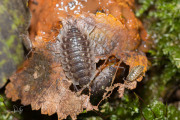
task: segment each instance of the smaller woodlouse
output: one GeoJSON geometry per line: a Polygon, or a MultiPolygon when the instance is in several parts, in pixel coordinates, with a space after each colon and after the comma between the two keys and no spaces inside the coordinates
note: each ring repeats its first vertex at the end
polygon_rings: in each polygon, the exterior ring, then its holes
{"type": "Polygon", "coordinates": [[[115,76],[116,70],[116,69],[114,65],[110,65],[112,66],[109,66],[103,69],[93,82],[91,88],[91,93],[95,95],[100,95],[104,93],[107,86],[108,87],[111,85],[114,74],[115,76]]]}
{"type": "Polygon", "coordinates": [[[144,68],[145,67],[141,65],[137,65],[139,66],[136,66],[133,68],[132,69],[128,75],[126,79],[129,83],[130,82],[134,81],[141,75],[142,75],[144,68]]]}

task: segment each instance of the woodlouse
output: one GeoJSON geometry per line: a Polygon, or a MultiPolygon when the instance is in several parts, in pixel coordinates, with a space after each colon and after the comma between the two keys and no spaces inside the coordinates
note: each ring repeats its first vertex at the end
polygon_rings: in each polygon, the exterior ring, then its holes
{"type": "Polygon", "coordinates": [[[73,85],[78,85],[81,87],[82,87],[88,84],[92,79],[96,66],[95,62],[94,61],[94,56],[92,44],[87,35],[81,31],[80,30],[75,20],[69,19],[70,20],[65,20],[67,21],[63,23],[63,27],[60,32],[59,36],[57,38],[60,43],[61,53],[60,51],[61,59],[61,63],[64,71],[68,79],[72,81],[73,85]]]}
{"type": "Polygon", "coordinates": [[[111,85],[114,74],[115,75],[117,67],[116,69],[114,65],[110,65],[112,66],[108,66],[102,70],[102,71],[96,78],[93,82],[92,85],[91,92],[94,96],[95,95],[99,94],[100,95],[104,93],[107,86],[108,87],[111,85]]]}
{"type": "Polygon", "coordinates": [[[142,75],[144,68],[145,67],[141,65],[137,65],[139,66],[136,66],[133,68],[132,69],[128,75],[126,79],[129,83],[130,82],[134,81],[141,75],[142,75]]]}

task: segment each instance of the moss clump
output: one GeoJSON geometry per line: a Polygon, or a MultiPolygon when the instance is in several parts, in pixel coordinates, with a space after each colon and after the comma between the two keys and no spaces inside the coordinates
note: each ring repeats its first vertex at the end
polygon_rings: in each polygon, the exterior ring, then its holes
{"type": "Polygon", "coordinates": [[[20,119],[20,114],[14,113],[14,111],[12,111],[9,109],[7,108],[11,106],[10,102],[6,100],[4,100],[4,97],[0,95],[0,120],[9,120],[20,119]]]}
{"type": "Polygon", "coordinates": [[[179,117],[180,112],[173,106],[168,106],[164,104],[160,101],[154,100],[149,104],[145,104],[143,100],[142,102],[136,94],[136,98],[132,98],[127,95],[125,95],[121,101],[116,103],[115,107],[114,104],[115,103],[110,103],[108,102],[103,105],[101,111],[106,118],[106,119],[115,120],[121,119],[132,120],[141,120],[142,118],[146,120],[171,120],[180,119],[180,115],[179,117]]]}
{"type": "Polygon", "coordinates": [[[157,63],[163,59],[160,58],[166,58],[170,60],[172,65],[177,68],[180,69],[180,35],[179,31],[180,27],[180,20],[179,22],[180,16],[180,1],[176,0],[139,0],[139,3],[143,5],[142,6],[136,13],[137,16],[142,17],[147,20],[152,24],[148,26],[148,30],[153,39],[156,45],[156,50],[151,50],[150,53],[157,58],[158,61],[154,63],[155,65],[155,63],[159,65],[159,63],[157,63]]]}
{"type": "Polygon", "coordinates": [[[173,106],[168,106],[163,104],[162,102],[154,100],[153,102],[145,107],[142,112],[143,115],[146,120],[176,120],[180,119],[180,115],[179,117],[180,112],[180,111],[179,111],[173,106]]]}
{"type": "Polygon", "coordinates": [[[108,119],[115,120],[119,119],[119,118],[128,120],[132,118],[138,118],[140,112],[139,103],[139,99],[135,98],[130,98],[128,94],[125,94],[123,98],[120,100],[115,100],[113,103],[109,102],[108,102],[103,105],[102,105],[101,109],[101,113],[103,113],[107,120],[108,119]]]}
{"type": "Polygon", "coordinates": [[[150,71],[150,76],[152,76],[148,78],[148,81],[145,86],[145,93],[149,93],[149,95],[146,99],[150,101],[154,98],[159,99],[163,99],[161,98],[165,96],[165,91],[169,89],[169,86],[171,86],[174,84],[178,84],[178,81],[180,78],[180,35],[179,31],[180,27],[180,1],[176,0],[139,0],[139,4],[141,4],[142,5],[140,9],[135,14],[144,20],[148,27],[147,26],[148,31],[152,38],[154,42],[154,44],[153,49],[149,51],[150,54],[153,59],[152,63],[152,67],[150,71]]]}

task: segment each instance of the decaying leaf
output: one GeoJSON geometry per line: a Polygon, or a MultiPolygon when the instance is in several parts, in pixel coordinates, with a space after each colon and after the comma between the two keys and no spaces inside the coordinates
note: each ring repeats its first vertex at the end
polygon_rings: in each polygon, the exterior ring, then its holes
{"type": "Polygon", "coordinates": [[[31,104],[33,110],[41,109],[41,113],[51,115],[57,112],[58,116],[58,119],[63,119],[70,115],[73,119],[85,109],[88,111],[95,109],[99,106],[93,106],[90,102],[91,94],[78,94],[74,91],[69,89],[72,83],[66,76],[61,65],[60,48],[60,42],[55,38],[63,33],[58,32],[63,29],[63,22],[67,22],[71,18],[76,22],[79,30],[83,31],[94,44],[94,50],[95,62],[98,67],[95,73],[97,74],[92,84],[92,93],[105,92],[102,99],[103,100],[110,96],[114,88],[118,87],[119,97],[122,97],[124,92],[125,88],[132,89],[136,88],[137,82],[141,81],[144,74],[136,80],[131,82],[123,81],[123,70],[119,70],[120,67],[126,69],[122,64],[129,66],[129,71],[131,71],[134,67],[139,65],[144,66],[143,74],[147,69],[147,59],[144,52],[149,48],[145,48],[148,42],[147,34],[139,20],[137,19],[132,11],[133,0],[119,1],[108,0],[102,1],[100,5],[98,0],[93,2],[89,1],[80,2],[72,4],[73,1],[67,1],[60,5],[61,0],[47,1],[37,0],[36,4],[30,3],[33,17],[31,25],[30,36],[34,50],[33,50],[31,55],[10,79],[11,82],[6,86],[6,96],[14,101],[20,99],[23,105],[27,105],[31,104]],[[103,9],[104,13],[97,12],[100,8],[103,9]],[[111,57],[117,59],[110,63],[111,57]],[[90,33],[88,30],[93,25],[93,29],[90,33]],[[105,62],[99,66],[98,65],[103,59],[105,62]],[[102,89],[100,85],[104,80],[104,85],[102,89]],[[80,8],[78,14],[76,14],[78,7],[80,8]],[[74,5],[74,9],[71,9],[72,5],[74,5]],[[80,5],[84,6],[83,8],[79,7],[80,5]],[[114,82],[116,78],[116,84],[114,82]]]}
{"type": "Polygon", "coordinates": [[[78,97],[75,93],[70,90],[69,89],[69,88],[71,84],[66,78],[62,69],[59,63],[57,62],[59,58],[52,53],[48,51],[44,50],[38,50],[33,52],[32,57],[25,61],[22,67],[9,79],[13,80],[7,86],[6,93],[7,97],[11,98],[12,96],[12,100],[15,101],[19,99],[21,99],[22,104],[25,105],[31,104],[33,110],[38,110],[41,108],[42,115],[43,114],[53,115],[56,111],[58,113],[59,119],[63,119],[67,117],[69,115],[73,118],[75,119],[77,114],[83,112],[83,108],[87,108],[85,109],[90,110],[96,108],[90,104],[89,100],[89,96],[85,95],[82,95],[78,97]]]}

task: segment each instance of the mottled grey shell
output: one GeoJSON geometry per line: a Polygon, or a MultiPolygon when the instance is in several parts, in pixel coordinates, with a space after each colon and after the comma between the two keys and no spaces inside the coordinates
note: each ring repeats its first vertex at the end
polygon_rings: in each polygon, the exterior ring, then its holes
{"type": "Polygon", "coordinates": [[[61,62],[62,66],[67,78],[72,81],[73,84],[75,85],[79,85],[82,87],[88,84],[93,78],[93,77],[96,67],[94,56],[94,49],[91,42],[88,37],[88,34],[83,33],[78,27],[77,22],[74,20],[70,18],[67,20],[63,21],[63,27],[60,32],[60,34],[57,38],[59,42],[60,40],[60,46],[61,50],[60,52],[61,58],[61,62]]]}
{"type": "Polygon", "coordinates": [[[141,75],[142,75],[144,68],[144,66],[139,65],[137,66],[136,66],[133,68],[132,69],[128,75],[126,79],[128,81],[134,81],[141,75]]]}

